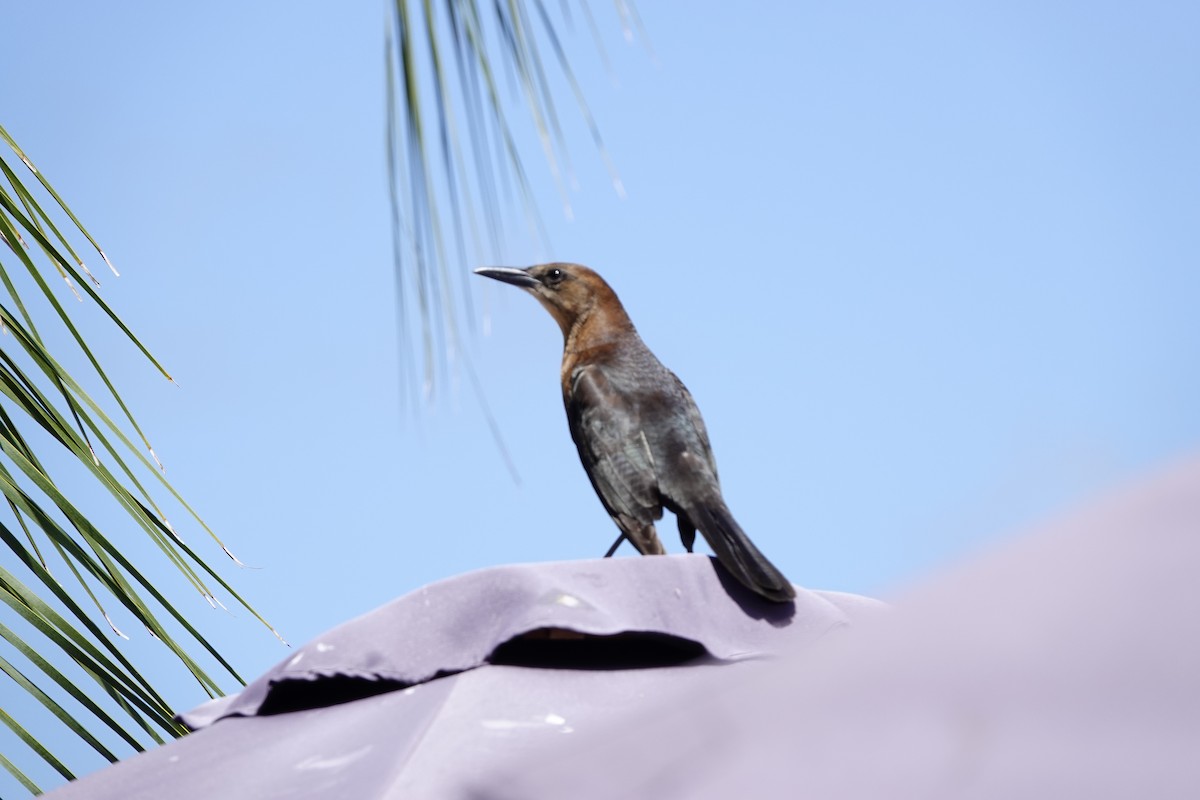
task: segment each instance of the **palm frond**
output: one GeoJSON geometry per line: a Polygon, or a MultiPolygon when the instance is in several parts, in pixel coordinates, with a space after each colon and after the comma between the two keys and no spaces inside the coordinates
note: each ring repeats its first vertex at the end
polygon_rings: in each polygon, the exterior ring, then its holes
{"type": "MultiPolygon", "coordinates": [[[[430,397],[456,358],[471,375],[469,359],[460,344],[464,319],[468,331],[476,318],[466,277],[472,264],[491,263],[504,252],[505,208],[519,207],[533,242],[544,251],[549,243],[517,137],[507,115],[510,105],[528,115],[565,215],[572,216],[570,193],[578,187],[555,94],[556,78],[564,79],[619,196],[625,190],[569,61],[560,30],[571,23],[569,3],[559,4],[557,21],[543,0],[446,0],[442,3],[392,0],[385,47],[388,100],[387,140],[397,296],[404,375],[410,392],[430,397]],[[502,73],[520,101],[506,104],[502,73]],[[558,75],[553,74],[542,54],[548,46],[558,75]]],[[[641,23],[628,0],[614,0],[617,14],[628,38],[641,23]]],[[[594,34],[596,26],[586,0],[579,2],[594,34]]]]}
{"type": "Polygon", "coordinates": [[[30,775],[47,767],[61,776],[72,777],[68,762],[56,752],[62,737],[33,731],[21,712],[51,719],[106,759],[116,760],[118,748],[137,750],[183,733],[171,707],[116,642],[128,637],[117,625],[132,622],[164,646],[211,697],[221,693],[220,680],[242,681],[232,666],[145,571],[150,563],[134,564],[132,536],[140,531],[156,553],[211,605],[218,606],[214,586],[262,620],[179,536],[148,487],[157,486],[215,541],[216,537],[167,481],[149,441],[51,282],[56,275],[75,300],[85,302],[119,329],[151,366],[170,381],[168,372],[96,292],[99,282],[78,253],[90,247],[117,273],[92,236],[3,127],[0,136],[11,152],[0,152],[0,278],[6,294],[0,306],[0,488],[8,520],[0,525],[0,674],[0,681],[12,682],[29,701],[0,710],[0,721],[27,749],[0,756],[0,765],[31,792],[39,789],[30,775]],[[81,361],[103,393],[94,397],[64,365],[81,361]],[[90,505],[107,495],[125,523],[102,522],[90,505]],[[78,248],[63,231],[75,231],[87,244],[78,248]]]}

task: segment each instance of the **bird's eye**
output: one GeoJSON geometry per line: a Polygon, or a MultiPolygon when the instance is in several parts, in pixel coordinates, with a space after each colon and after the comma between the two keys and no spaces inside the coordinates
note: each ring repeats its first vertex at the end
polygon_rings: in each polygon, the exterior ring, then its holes
{"type": "Polygon", "coordinates": [[[565,278],[565,274],[560,268],[554,268],[545,273],[544,282],[549,285],[552,286],[559,284],[565,278]]]}

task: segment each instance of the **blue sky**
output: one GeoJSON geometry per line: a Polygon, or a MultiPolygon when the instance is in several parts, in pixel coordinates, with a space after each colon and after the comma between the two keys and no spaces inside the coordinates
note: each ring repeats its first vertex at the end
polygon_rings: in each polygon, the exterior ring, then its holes
{"type": "MultiPolygon", "coordinates": [[[[981,546],[1196,451],[1200,438],[1198,215],[1200,211],[1200,55],[1193,44],[1200,11],[1186,3],[773,3],[742,11],[669,1],[639,5],[654,51],[624,41],[615,11],[593,3],[613,71],[607,74],[579,17],[566,43],[629,196],[618,199],[566,95],[561,109],[580,186],[568,221],[533,139],[525,150],[551,243],[539,248],[514,221],[506,249],[479,262],[520,265],[548,259],[582,261],[609,278],[650,347],[689,385],[707,420],[728,502],[745,529],[792,580],[804,586],[884,595],[981,546]]],[[[168,386],[83,308],[84,324],[112,348],[103,355],[180,490],[252,570],[223,572],[294,643],[433,580],[500,563],[599,557],[615,535],[580,466],[566,428],[557,382],[561,337],[549,315],[514,288],[470,280],[492,331],[466,344],[521,478],[510,479],[465,378],[449,381],[416,413],[401,404],[384,153],[382,7],[379,3],[25,4],[5,11],[0,56],[2,122],[78,212],[123,273],[101,291],[179,380],[168,386]]],[[[161,579],[251,677],[287,653],[252,620],[212,612],[165,568],[161,579]]],[[[164,659],[172,699],[184,708],[202,699],[197,688],[164,659]]],[[[195,530],[183,532],[216,564],[224,557],[195,530]]],[[[669,550],[680,551],[671,521],[660,527],[669,550]]]]}

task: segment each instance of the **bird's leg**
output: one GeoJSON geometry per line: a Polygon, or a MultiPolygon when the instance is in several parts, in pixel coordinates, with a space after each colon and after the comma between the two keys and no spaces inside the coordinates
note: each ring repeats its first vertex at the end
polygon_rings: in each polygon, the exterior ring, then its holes
{"type": "Polygon", "coordinates": [[[604,556],[604,558],[608,558],[612,557],[621,544],[626,538],[623,532],[616,538],[616,540],[608,550],[604,556]]]}
{"type": "Polygon", "coordinates": [[[683,514],[677,514],[677,522],[681,540],[687,552],[692,554],[696,535],[696,528],[683,514]]]}

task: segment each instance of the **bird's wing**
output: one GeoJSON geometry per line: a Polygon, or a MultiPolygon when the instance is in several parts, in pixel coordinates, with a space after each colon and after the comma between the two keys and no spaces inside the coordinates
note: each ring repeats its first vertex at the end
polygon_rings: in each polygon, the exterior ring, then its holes
{"type": "Polygon", "coordinates": [[[695,444],[703,457],[705,463],[711,471],[713,479],[719,482],[716,464],[705,425],[697,405],[689,391],[678,377],[671,373],[677,391],[680,397],[680,405],[685,411],[692,430],[696,436],[695,444]]]}
{"type": "Polygon", "coordinates": [[[589,478],[609,513],[620,521],[621,515],[644,524],[660,518],[662,512],[655,462],[645,435],[642,431],[637,409],[615,390],[601,367],[589,366],[574,370],[565,400],[571,434],[589,478]]]}

